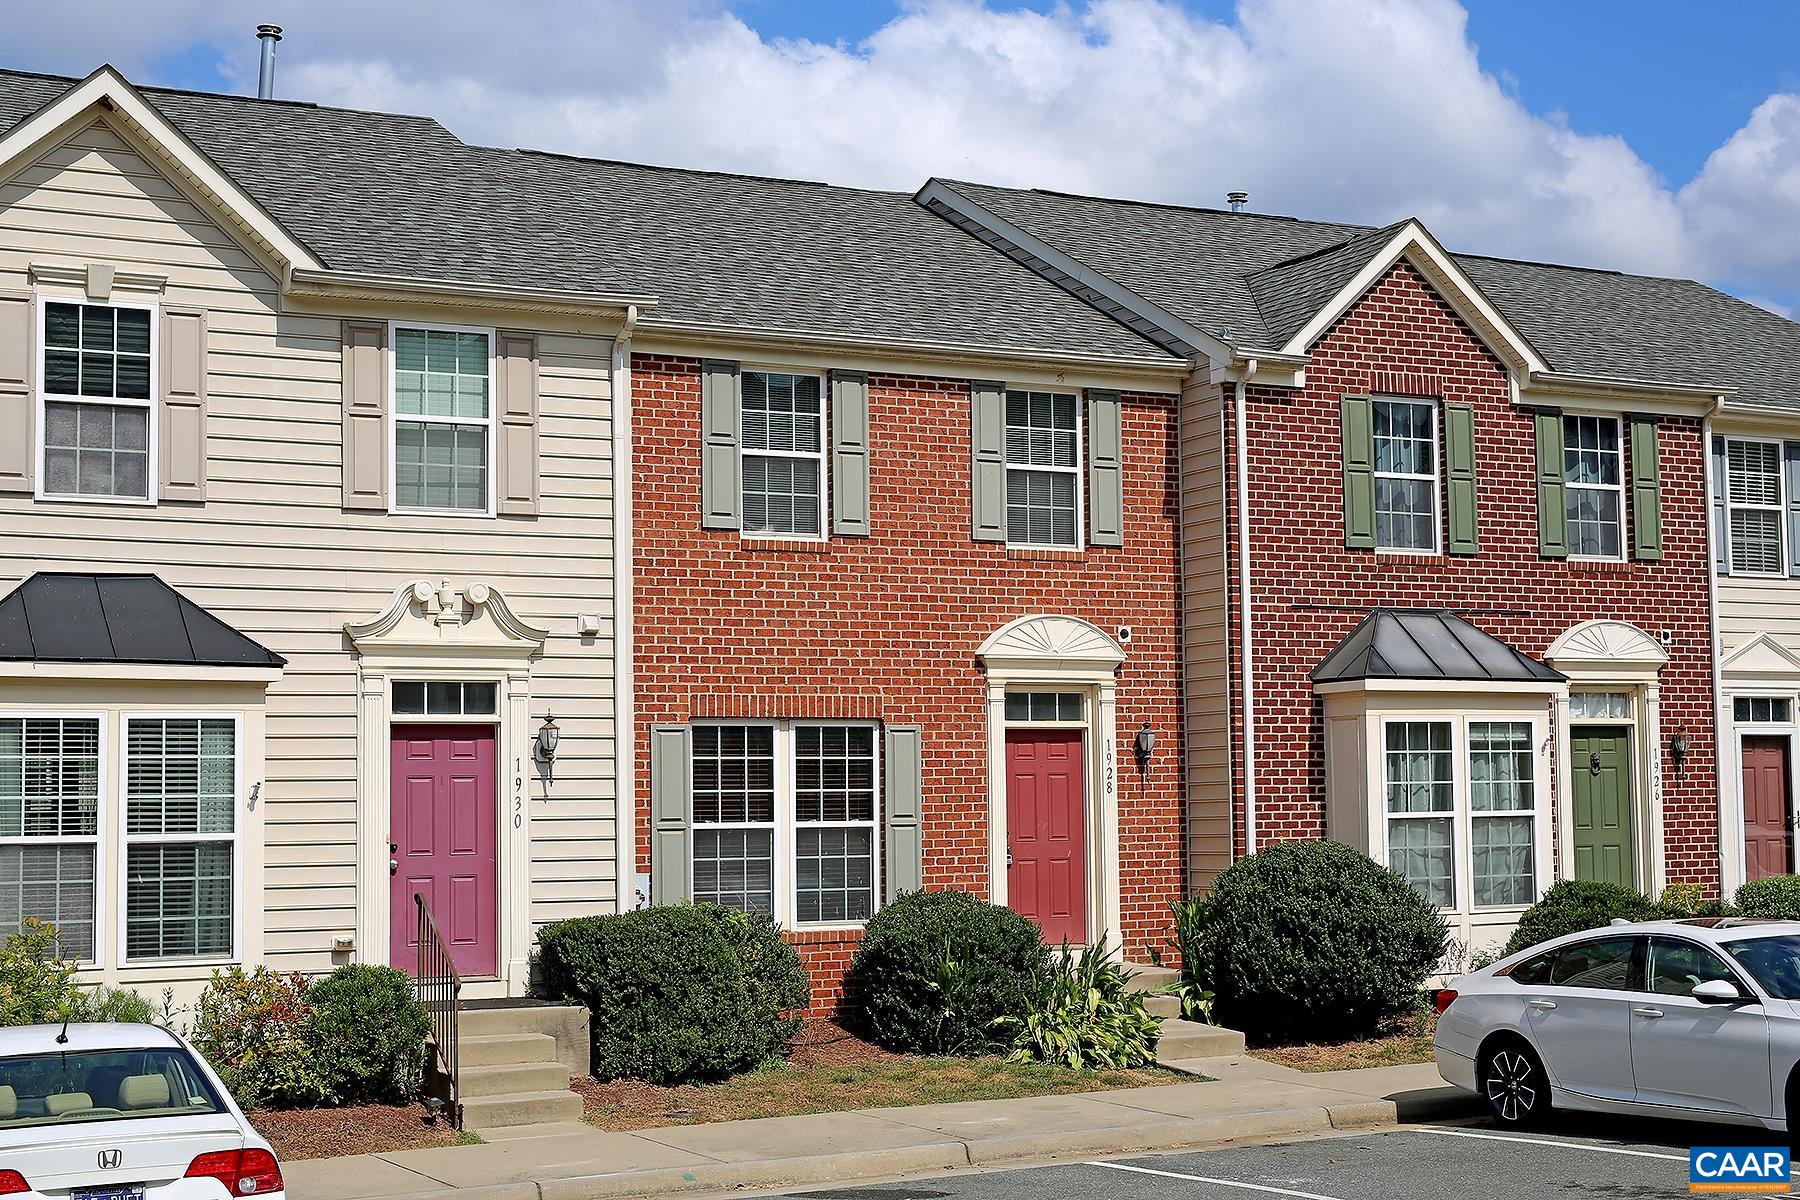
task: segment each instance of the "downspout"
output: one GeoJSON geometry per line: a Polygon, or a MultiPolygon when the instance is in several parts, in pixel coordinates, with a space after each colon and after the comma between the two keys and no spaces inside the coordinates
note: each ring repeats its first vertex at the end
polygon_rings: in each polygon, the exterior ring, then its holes
{"type": "MultiPolygon", "coordinates": [[[[1730,819],[1734,795],[1728,784],[1729,765],[1726,760],[1724,740],[1720,735],[1727,728],[1721,665],[1722,645],[1717,579],[1720,548],[1717,543],[1718,532],[1714,518],[1714,499],[1722,482],[1714,477],[1714,465],[1712,425],[1714,418],[1723,408],[1724,398],[1719,396],[1702,420],[1702,445],[1706,491],[1706,563],[1713,702],[1712,726],[1715,731],[1715,787],[1718,797],[1718,830],[1720,845],[1720,878],[1721,898],[1727,898],[1727,861],[1734,844],[1742,854],[1743,837],[1727,837],[1734,824],[1730,819]]],[[[1741,878],[1744,873],[1741,861],[1735,873],[1741,878]]]]}
{"type": "Polygon", "coordinates": [[[613,344],[612,364],[613,594],[616,818],[616,909],[623,914],[636,908],[637,857],[636,852],[636,754],[633,649],[633,612],[632,403],[631,342],[639,317],[638,306],[628,305],[622,327],[613,344]]]}
{"type": "Polygon", "coordinates": [[[1243,836],[1246,857],[1256,852],[1256,776],[1252,618],[1249,494],[1247,447],[1246,385],[1257,371],[1259,361],[1250,358],[1235,385],[1234,403],[1235,471],[1238,504],[1237,519],[1238,564],[1240,608],[1240,688],[1242,695],[1243,746],[1242,769],[1244,796],[1243,836]]]}

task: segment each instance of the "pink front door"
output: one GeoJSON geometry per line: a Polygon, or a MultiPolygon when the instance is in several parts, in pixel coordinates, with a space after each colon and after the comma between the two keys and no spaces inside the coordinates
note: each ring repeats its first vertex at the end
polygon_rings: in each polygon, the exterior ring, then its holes
{"type": "Polygon", "coordinates": [[[462,978],[497,975],[498,881],[497,785],[494,729],[485,726],[395,725],[391,737],[391,834],[393,869],[391,873],[391,964],[412,974],[417,968],[417,923],[414,893],[424,896],[462,978]]]}
{"type": "Polygon", "coordinates": [[[1007,809],[1009,862],[1007,885],[1008,906],[1040,924],[1047,942],[1084,944],[1089,940],[1086,911],[1083,739],[1080,729],[1016,729],[1007,733],[1007,809]]]}
{"type": "Polygon", "coordinates": [[[1789,873],[1792,868],[1792,844],[1788,813],[1789,770],[1787,737],[1758,735],[1742,738],[1742,796],[1745,830],[1745,878],[1750,880],[1789,873]]]}

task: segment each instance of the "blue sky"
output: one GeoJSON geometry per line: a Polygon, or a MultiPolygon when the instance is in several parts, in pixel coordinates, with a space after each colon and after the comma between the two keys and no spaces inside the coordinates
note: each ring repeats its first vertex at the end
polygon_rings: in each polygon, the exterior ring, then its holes
{"type": "Polygon", "coordinates": [[[1800,307],[1800,2],[1742,0],[1727,7],[1661,0],[708,0],[514,0],[503,23],[485,0],[63,0],[10,27],[0,64],[77,74],[108,58],[140,82],[235,91],[253,88],[256,20],[282,21],[281,96],[431,114],[471,141],[909,190],[931,175],[1216,206],[1228,188],[1247,187],[1257,209],[1377,224],[1416,214],[1454,248],[1700,278],[1785,312],[1800,307]]]}

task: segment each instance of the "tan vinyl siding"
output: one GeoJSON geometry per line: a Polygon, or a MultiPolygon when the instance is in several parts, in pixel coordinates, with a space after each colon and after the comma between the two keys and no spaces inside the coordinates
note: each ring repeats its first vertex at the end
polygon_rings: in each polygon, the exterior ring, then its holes
{"type": "MultiPolygon", "coordinates": [[[[614,899],[615,787],[612,698],[610,336],[571,317],[362,308],[353,313],[286,305],[264,267],[115,131],[96,121],[0,185],[0,289],[30,289],[32,262],[77,266],[96,261],[169,277],[162,303],[205,307],[208,482],[205,506],[127,507],[0,497],[0,589],[9,589],[36,570],[149,571],[290,661],[267,698],[265,952],[271,966],[314,971],[332,967],[331,941],[356,929],[357,779],[357,666],[343,627],[382,612],[397,585],[416,578],[496,586],[522,620],[552,631],[531,681],[533,724],[550,708],[564,731],[550,795],[531,778],[531,916],[534,923],[609,909],[614,899]],[[536,518],[441,517],[343,511],[341,488],[341,319],[348,316],[535,329],[541,357],[541,508],[536,518]],[[598,637],[576,636],[577,614],[599,615],[598,637]]],[[[385,962],[387,947],[363,946],[364,956],[385,962]]],[[[258,781],[258,766],[246,763],[245,786],[258,781]]]]}
{"type": "Polygon", "coordinates": [[[1759,634],[1768,634],[1788,653],[1800,660],[1800,580],[1771,577],[1722,576],[1718,578],[1718,603],[1722,662],[1759,634]]]}
{"type": "Polygon", "coordinates": [[[1218,385],[1193,380],[1183,390],[1180,421],[1182,633],[1189,890],[1205,890],[1230,861],[1230,666],[1224,452],[1224,393],[1218,385]]]}

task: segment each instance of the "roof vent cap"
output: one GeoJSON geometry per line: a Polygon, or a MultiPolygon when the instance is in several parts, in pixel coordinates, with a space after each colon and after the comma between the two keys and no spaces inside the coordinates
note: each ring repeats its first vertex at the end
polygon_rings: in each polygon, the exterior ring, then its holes
{"type": "Polygon", "coordinates": [[[1226,199],[1231,211],[1235,212],[1242,211],[1248,203],[1249,197],[1248,192],[1239,190],[1228,191],[1226,199]]]}
{"type": "Polygon", "coordinates": [[[275,53],[275,46],[282,38],[282,29],[280,25],[264,23],[257,26],[257,36],[261,44],[258,92],[259,99],[272,99],[274,95],[275,53]]]}

